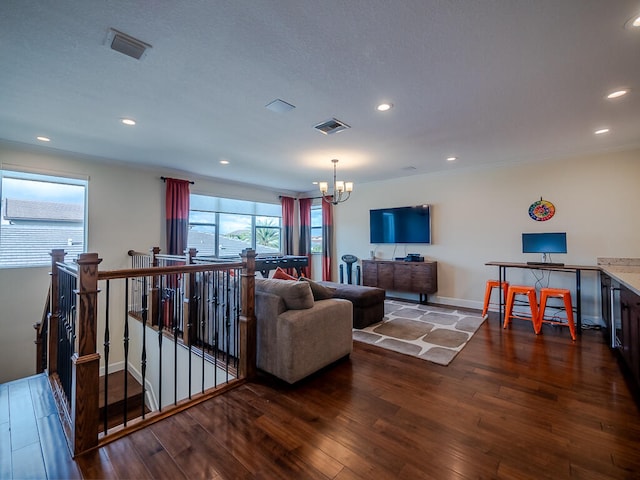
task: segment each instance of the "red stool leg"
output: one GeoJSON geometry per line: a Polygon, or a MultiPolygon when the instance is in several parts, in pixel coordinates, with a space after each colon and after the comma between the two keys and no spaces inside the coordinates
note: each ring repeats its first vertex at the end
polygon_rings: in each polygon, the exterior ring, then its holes
{"type": "Polygon", "coordinates": [[[572,340],[576,341],[576,332],[571,301],[570,294],[563,294],[563,298],[566,311],[567,319],[568,324],[572,340]]]}
{"type": "Polygon", "coordinates": [[[515,292],[511,290],[508,290],[506,303],[505,315],[504,319],[503,328],[507,328],[510,322],[510,318],[512,313],[515,294],[515,292]]]}
{"type": "Polygon", "coordinates": [[[491,293],[493,288],[493,285],[491,281],[488,281],[486,284],[485,294],[484,299],[484,303],[482,313],[482,317],[486,316],[487,313],[490,300],[491,293]]]}
{"type": "Polygon", "coordinates": [[[534,325],[535,330],[536,334],[540,334],[544,317],[546,306],[548,295],[547,291],[543,289],[541,291],[540,306],[537,319],[534,325]]]}
{"type": "Polygon", "coordinates": [[[538,334],[540,330],[536,328],[537,324],[539,320],[539,314],[536,293],[534,289],[528,290],[528,294],[529,303],[531,311],[531,317],[535,333],[538,334]]]}

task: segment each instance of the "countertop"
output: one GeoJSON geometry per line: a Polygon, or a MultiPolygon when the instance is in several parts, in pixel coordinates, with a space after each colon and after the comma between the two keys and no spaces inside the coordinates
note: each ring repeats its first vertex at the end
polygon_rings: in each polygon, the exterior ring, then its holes
{"type": "Polygon", "coordinates": [[[599,258],[598,263],[602,272],[608,275],[635,293],[640,296],[640,259],[632,258],[599,258]]]}

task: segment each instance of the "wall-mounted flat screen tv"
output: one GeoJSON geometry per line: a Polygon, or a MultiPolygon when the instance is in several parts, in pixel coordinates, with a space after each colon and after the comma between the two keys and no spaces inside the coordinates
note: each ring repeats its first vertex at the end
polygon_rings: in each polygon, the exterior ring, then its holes
{"type": "Polygon", "coordinates": [[[431,228],[430,205],[420,205],[414,206],[370,210],[370,243],[374,244],[395,243],[406,243],[431,244],[431,228]]]}
{"type": "Polygon", "coordinates": [[[523,253],[541,253],[545,254],[554,253],[567,253],[566,231],[559,233],[522,233],[522,249],[523,253]]]}

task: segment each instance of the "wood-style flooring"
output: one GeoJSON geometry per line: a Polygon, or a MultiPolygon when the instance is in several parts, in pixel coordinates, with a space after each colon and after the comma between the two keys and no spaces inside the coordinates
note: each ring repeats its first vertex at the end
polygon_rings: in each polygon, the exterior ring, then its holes
{"type": "Polygon", "coordinates": [[[40,454],[32,439],[54,421],[45,412],[38,415],[40,401],[32,401],[36,424],[14,426],[14,402],[26,399],[24,383],[33,386],[40,380],[24,380],[0,389],[0,478],[101,478],[324,479],[627,479],[640,478],[640,413],[616,361],[599,331],[586,331],[574,344],[565,329],[545,325],[541,336],[535,335],[529,322],[517,321],[507,330],[502,330],[496,318],[486,322],[449,366],[444,367],[356,342],[351,357],[292,387],[265,376],[70,462],[61,436],[40,434],[40,454]],[[8,439],[7,400],[10,404],[11,428],[8,439]],[[36,468],[38,454],[42,468],[36,468]]]}

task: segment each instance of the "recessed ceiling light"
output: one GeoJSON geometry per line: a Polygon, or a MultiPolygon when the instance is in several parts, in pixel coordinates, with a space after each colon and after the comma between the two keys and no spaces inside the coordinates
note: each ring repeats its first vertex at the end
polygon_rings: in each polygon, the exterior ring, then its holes
{"type": "Polygon", "coordinates": [[[37,136],[36,139],[43,142],[50,142],[51,139],[49,137],[41,136],[37,136]]]}
{"type": "Polygon", "coordinates": [[[126,125],[131,126],[137,125],[136,124],[135,120],[128,118],[122,118],[120,122],[126,125]]]}
{"type": "Polygon", "coordinates": [[[448,156],[446,160],[451,162],[457,160],[457,157],[453,156],[450,156],[449,158],[448,156]]]}
{"type": "Polygon", "coordinates": [[[625,23],[625,28],[630,29],[634,29],[640,27],[640,15],[636,15],[631,18],[625,23]]]}
{"type": "Polygon", "coordinates": [[[228,165],[230,162],[227,160],[220,160],[220,162],[219,163],[223,165],[228,165]]]}
{"type": "Polygon", "coordinates": [[[382,112],[390,110],[393,106],[393,104],[389,103],[382,103],[377,106],[377,110],[382,112]]]}
{"type": "Polygon", "coordinates": [[[619,89],[608,94],[607,97],[609,99],[613,99],[621,97],[627,94],[630,91],[627,89],[619,89]]]}
{"type": "Polygon", "coordinates": [[[318,185],[318,181],[313,181],[312,184],[314,185],[318,185]]]}
{"type": "Polygon", "coordinates": [[[610,129],[608,128],[603,128],[595,131],[594,134],[598,135],[605,134],[610,132],[610,129]]]}

